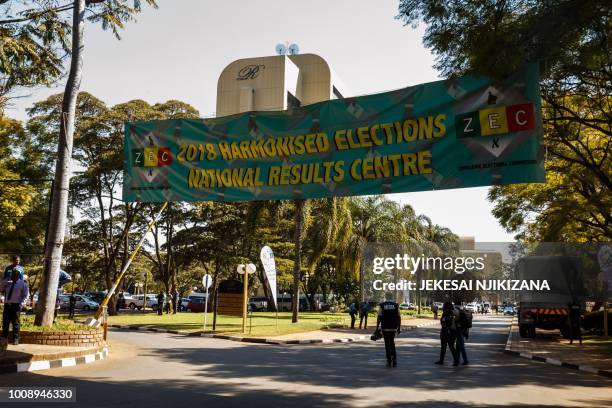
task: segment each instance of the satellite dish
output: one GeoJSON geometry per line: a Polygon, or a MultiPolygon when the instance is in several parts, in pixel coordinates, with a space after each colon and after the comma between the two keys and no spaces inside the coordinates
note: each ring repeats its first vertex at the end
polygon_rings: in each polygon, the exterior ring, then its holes
{"type": "Polygon", "coordinates": [[[299,54],[299,47],[297,44],[293,43],[288,48],[288,54],[291,55],[295,55],[299,54]]]}
{"type": "Polygon", "coordinates": [[[285,55],[287,52],[287,46],[284,44],[280,43],[276,45],[275,50],[278,55],[285,55]]]}

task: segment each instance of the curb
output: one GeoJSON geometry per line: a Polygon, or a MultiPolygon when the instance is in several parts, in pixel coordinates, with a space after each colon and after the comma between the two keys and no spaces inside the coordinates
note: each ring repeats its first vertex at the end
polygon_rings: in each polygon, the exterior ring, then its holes
{"type": "MultiPolygon", "coordinates": [[[[108,325],[108,327],[124,330],[129,330],[173,334],[185,336],[213,338],[231,341],[251,343],[262,344],[287,345],[322,344],[345,343],[349,343],[362,341],[370,339],[371,334],[332,339],[318,339],[296,340],[281,340],[270,338],[249,337],[197,332],[189,332],[183,331],[124,325],[108,325]]],[[[436,319],[430,322],[402,327],[403,330],[412,330],[423,327],[431,326],[439,322],[436,319]]]]}
{"type": "Polygon", "coordinates": [[[587,372],[601,376],[612,378],[612,371],[598,369],[594,367],[586,365],[579,365],[562,361],[558,359],[538,356],[530,353],[516,351],[511,349],[511,345],[512,329],[515,323],[515,318],[513,318],[504,351],[504,353],[515,356],[549,364],[576,370],[587,372]]]}
{"type": "Polygon", "coordinates": [[[19,372],[29,372],[65,367],[87,364],[106,358],[109,354],[108,346],[104,346],[102,350],[95,353],[81,356],[64,358],[53,360],[39,360],[21,363],[9,364],[0,366],[0,374],[9,374],[19,372]]]}

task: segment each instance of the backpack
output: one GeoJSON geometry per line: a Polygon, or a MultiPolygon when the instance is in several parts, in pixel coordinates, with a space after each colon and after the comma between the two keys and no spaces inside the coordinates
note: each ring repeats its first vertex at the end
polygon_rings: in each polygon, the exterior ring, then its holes
{"type": "Polygon", "coordinates": [[[472,326],[472,319],[473,317],[471,312],[466,311],[460,308],[459,313],[459,322],[458,322],[461,329],[470,329],[472,326]]]}

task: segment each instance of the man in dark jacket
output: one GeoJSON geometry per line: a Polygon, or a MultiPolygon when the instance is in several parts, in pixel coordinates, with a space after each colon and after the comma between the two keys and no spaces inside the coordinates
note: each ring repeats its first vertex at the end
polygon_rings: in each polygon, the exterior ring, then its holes
{"type": "Polygon", "coordinates": [[[456,328],[456,351],[457,355],[463,359],[463,365],[469,364],[465,348],[465,342],[469,336],[469,330],[471,326],[471,319],[468,318],[466,311],[462,309],[460,303],[455,303],[454,312],[456,328]]]}
{"type": "MultiPolygon", "coordinates": [[[[158,315],[162,315],[163,314],[165,298],[165,295],[163,291],[160,291],[160,292],[157,297],[157,313],[158,315]]],[[[144,302],[147,302],[146,295],[144,297],[144,302]]]]}
{"type": "Polygon", "coordinates": [[[175,291],[173,295],[173,314],[176,314],[178,310],[179,304],[179,295],[178,291],[175,291]]]}
{"type": "Polygon", "coordinates": [[[379,305],[376,330],[381,329],[384,340],[387,363],[388,367],[397,367],[397,358],[395,344],[395,335],[400,333],[401,321],[401,317],[399,311],[399,305],[393,301],[393,293],[387,292],[385,295],[385,301],[379,305]]]}
{"type": "Polygon", "coordinates": [[[581,309],[580,304],[571,302],[573,303],[569,303],[569,320],[570,344],[573,344],[573,340],[575,339],[579,340],[579,344],[582,345],[582,340],[580,324],[581,313],[581,309]]]}
{"type": "Polygon", "coordinates": [[[73,292],[70,296],[69,301],[69,318],[72,319],[74,318],[76,306],[77,299],[74,293],[73,292]]]}
{"type": "Polygon", "coordinates": [[[363,301],[360,305],[359,316],[360,318],[359,329],[362,329],[362,323],[363,325],[363,329],[367,329],[367,322],[369,310],[369,304],[367,301],[363,301]]]}
{"type": "Polygon", "coordinates": [[[459,357],[455,348],[455,344],[457,333],[457,329],[455,323],[455,315],[453,306],[451,302],[444,302],[441,320],[441,328],[440,335],[441,343],[440,356],[439,360],[434,363],[443,366],[447,345],[451,352],[454,360],[453,366],[457,366],[459,363],[459,357]]]}
{"type": "Polygon", "coordinates": [[[357,308],[356,303],[354,300],[349,306],[348,308],[348,312],[350,316],[351,320],[351,329],[354,329],[355,324],[355,320],[357,312],[358,312],[357,308]]]}

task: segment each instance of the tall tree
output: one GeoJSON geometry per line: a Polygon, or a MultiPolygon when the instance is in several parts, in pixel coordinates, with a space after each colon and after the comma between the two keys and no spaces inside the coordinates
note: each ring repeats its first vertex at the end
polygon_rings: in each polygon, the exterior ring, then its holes
{"type": "Polygon", "coordinates": [[[492,187],[488,198],[495,203],[494,214],[506,229],[526,239],[607,241],[612,237],[612,199],[609,192],[612,188],[610,153],[612,149],[612,42],[612,9],[606,0],[490,0],[474,1],[400,0],[398,18],[411,25],[423,22],[427,25],[423,41],[437,56],[437,67],[443,75],[483,74],[499,80],[529,62],[539,64],[541,81],[542,113],[547,154],[545,162],[548,178],[546,186],[518,185],[492,187]]]}
{"type": "MultiPolygon", "coordinates": [[[[45,251],[45,260],[35,324],[43,326],[50,326],[53,322],[60,264],[61,260],[66,226],[70,181],[72,170],[72,157],[76,103],[81,81],[84,45],[84,29],[86,18],[86,0],[75,0],[72,7],[72,27],[71,62],[63,98],[60,125],[57,160],[55,170],[55,181],[51,204],[49,228],[45,251]]],[[[134,0],[134,7],[128,7],[123,0],[110,0],[106,2],[99,0],[87,0],[87,4],[100,9],[89,18],[92,21],[98,21],[102,23],[103,28],[109,28],[117,35],[124,22],[132,20],[135,13],[140,12],[140,1],[134,0]]],[[[155,5],[154,0],[146,0],[150,4],[155,5]]]]}

